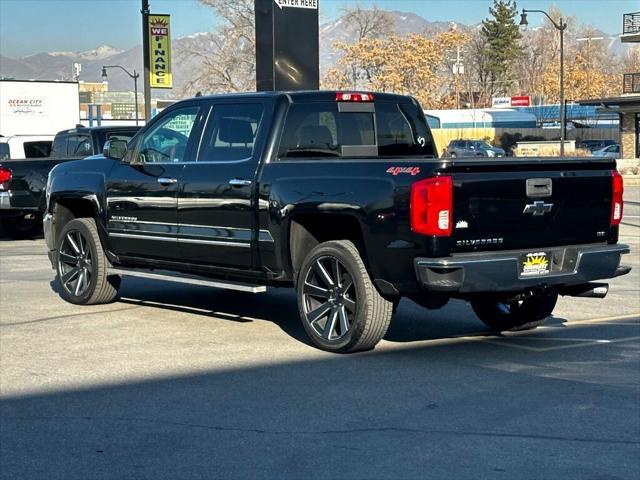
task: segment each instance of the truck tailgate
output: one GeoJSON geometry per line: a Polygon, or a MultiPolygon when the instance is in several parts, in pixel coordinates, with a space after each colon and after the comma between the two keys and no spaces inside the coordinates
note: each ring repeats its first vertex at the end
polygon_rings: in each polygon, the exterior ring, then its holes
{"type": "Polygon", "coordinates": [[[610,220],[612,193],[612,172],[615,168],[615,161],[606,159],[513,158],[494,161],[476,160],[459,160],[452,163],[450,170],[454,182],[453,201],[453,251],[503,250],[604,242],[611,236],[610,220]]]}

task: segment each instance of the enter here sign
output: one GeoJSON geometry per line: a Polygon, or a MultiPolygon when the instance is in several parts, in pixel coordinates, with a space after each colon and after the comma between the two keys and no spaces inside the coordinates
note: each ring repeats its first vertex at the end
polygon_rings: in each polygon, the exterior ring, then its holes
{"type": "Polygon", "coordinates": [[[318,6],[318,0],[274,0],[276,4],[277,4],[279,8],[288,7],[292,8],[315,9],[317,10],[318,6]]]}

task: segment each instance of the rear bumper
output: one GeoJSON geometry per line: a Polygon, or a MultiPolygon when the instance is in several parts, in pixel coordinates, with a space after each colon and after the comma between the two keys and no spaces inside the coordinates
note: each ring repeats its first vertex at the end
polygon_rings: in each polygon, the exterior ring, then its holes
{"type": "Polygon", "coordinates": [[[488,252],[461,254],[440,258],[415,258],[414,263],[416,275],[420,284],[428,290],[461,294],[499,291],[510,292],[522,291],[528,288],[567,285],[578,285],[597,280],[611,278],[628,273],[629,268],[620,266],[621,255],[630,253],[628,245],[603,245],[568,246],[539,249],[550,253],[552,259],[551,272],[545,275],[524,277],[519,274],[522,256],[535,250],[520,250],[500,252],[488,252]]]}
{"type": "Polygon", "coordinates": [[[10,214],[23,212],[29,212],[38,211],[39,209],[38,205],[33,205],[33,202],[30,196],[29,192],[13,191],[0,191],[0,212],[10,214]]]}

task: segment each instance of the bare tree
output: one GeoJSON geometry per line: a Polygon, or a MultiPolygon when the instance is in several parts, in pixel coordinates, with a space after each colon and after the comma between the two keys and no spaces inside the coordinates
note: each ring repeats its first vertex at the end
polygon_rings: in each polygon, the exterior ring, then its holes
{"type": "Polygon", "coordinates": [[[342,15],[342,19],[348,29],[355,33],[355,42],[359,41],[363,39],[369,39],[384,38],[392,34],[394,29],[394,19],[387,11],[381,10],[376,6],[371,9],[364,8],[359,2],[355,4],[341,9],[342,15]]]}
{"type": "Polygon", "coordinates": [[[225,0],[199,0],[202,4],[213,9],[219,21],[219,27],[209,36],[210,40],[196,47],[192,46],[187,48],[180,53],[194,60],[199,65],[193,77],[185,86],[185,94],[190,95],[197,91],[208,93],[250,91],[255,90],[255,31],[254,0],[236,0],[232,2],[225,0]]]}
{"type": "MultiPolygon", "coordinates": [[[[357,44],[363,40],[369,40],[384,39],[393,34],[394,28],[394,19],[389,13],[375,6],[371,9],[365,8],[359,2],[343,8],[341,10],[342,15],[341,19],[345,26],[347,31],[354,37],[353,43],[357,44]]],[[[355,62],[350,65],[344,65],[340,71],[332,71],[330,76],[337,75],[349,80],[350,88],[362,88],[365,82],[371,80],[370,76],[367,80],[359,73],[359,69],[355,62]]],[[[333,46],[334,50],[340,50],[345,44],[338,43],[333,46]]]]}

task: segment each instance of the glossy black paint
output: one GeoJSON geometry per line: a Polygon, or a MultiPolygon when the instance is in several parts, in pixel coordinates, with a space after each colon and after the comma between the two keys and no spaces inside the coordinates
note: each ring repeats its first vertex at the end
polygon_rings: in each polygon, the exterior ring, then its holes
{"type": "MultiPolygon", "coordinates": [[[[0,165],[9,168],[12,172],[13,177],[5,189],[11,193],[9,210],[22,211],[31,211],[44,212],[46,207],[45,188],[49,173],[56,165],[76,160],[82,157],[64,157],[56,158],[47,158],[27,160],[11,160],[0,163],[0,165]]],[[[100,154],[108,134],[127,133],[138,131],[139,127],[121,126],[107,127],[77,128],[59,132],[55,138],[60,138],[72,135],[80,134],[89,136],[93,150],[90,155],[100,154]]],[[[0,214],[13,212],[0,210],[0,214]]]]}
{"type": "MultiPolygon", "coordinates": [[[[443,258],[465,249],[456,246],[457,240],[502,235],[505,243],[500,247],[481,245],[470,249],[483,251],[511,248],[537,248],[541,246],[616,242],[617,230],[608,227],[608,206],[611,200],[611,172],[616,162],[606,160],[572,159],[457,160],[432,158],[284,159],[276,158],[284,118],[290,102],[335,101],[335,92],[292,92],[203,97],[183,101],[164,111],[147,128],[174,109],[196,104],[203,108],[203,120],[215,104],[251,102],[264,104],[264,114],[252,157],[241,161],[142,165],[131,163],[131,155],[121,162],[103,159],[87,160],[60,165],[52,174],[51,199],[47,211],[53,215],[56,202],[65,198],[93,202],[105,236],[104,241],[113,263],[127,266],[149,266],[277,285],[292,285],[293,277],[290,236],[292,222],[303,221],[325,225],[328,238],[344,238],[344,225],[355,226],[369,272],[377,285],[409,295],[421,291],[414,270],[414,258],[443,258]],[[410,231],[409,194],[413,182],[436,175],[452,175],[454,182],[454,219],[465,219],[474,225],[465,232],[455,230],[451,238],[426,237],[410,231]],[[534,177],[552,177],[557,211],[540,218],[522,218],[522,208],[532,199],[526,198],[526,179],[534,177]],[[144,228],[161,240],[116,237],[112,233],[131,233],[144,228]],[[177,183],[167,189],[156,183],[159,176],[176,177],[177,183]],[[412,167],[414,173],[388,173],[389,167],[412,167]],[[252,183],[242,186],[230,186],[230,179],[244,179],[252,183]],[[604,228],[604,236],[593,236],[604,228]]],[[[405,97],[377,94],[376,101],[413,102],[405,97]]],[[[198,137],[204,129],[205,120],[191,132],[198,137]]],[[[190,155],[198,155],[195,146],[190,155]]]]}

